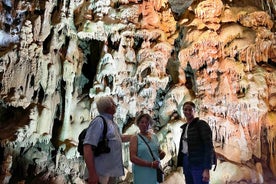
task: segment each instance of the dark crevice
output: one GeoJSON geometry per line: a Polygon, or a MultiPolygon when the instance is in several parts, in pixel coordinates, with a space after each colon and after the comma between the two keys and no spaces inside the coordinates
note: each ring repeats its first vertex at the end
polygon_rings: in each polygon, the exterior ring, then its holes
{"type": "Polygon", "coordinates": [[[42,86],[41,85],[38,93],[38,103],[41,104],[42,104],[45,94],[44,90],[42,86]]]}
{"type": "Polygon", "coordinates": [[[83,93],[88,93],[90,88],[93,86],[93,82],[96,75],[98,65],[101,58],[101,55],[104,44],[104,42],[95,40],[91,40],[89,44],[87,43],[89,46],[89,54],[86,55],[87,61],[87,63],[84,63],[82,68],[82,72],[85,77],[89,80],[87,84],[85,84],[83,89],[83,93]]]}
{"type": "Polygon", "coordinates": [[[189,62],[187,65],[187,66],[184,71],[185,71],[186,81],[185,85],[189,90],[193,90],[195,92],[197,91],[196,82],[196,76],[195,72],[192,68],[189,62]]]}
{"type": "Polygon", "coordinates": [[[107,41],[108,43],[108,48],[114,49],[114,50],[118,51],[120,43],[120,40],[116,41],[112,41],[111,36],[109,36],[107,41]]]}
{"type": "Polygon", "coordinates": [[[135,36],[134,39],[134,44],[133,49],[136,51],[140,49],[142,44],[144,40],[142,37],[135,36]]]}
{"type": "Polygon", "coordinates": [[[30,87],[34,87],[35,80],[35,76],[33,74],[31,77],[30,83],[30,87]]]}
{"type": "Polygon", "coordinates": [[[37,96],[37,90],[35,90],[32,97],[32,99],[34,102],[37,96]]]}
{"type": "Polygon", "coordinates": [[[58,149],[60,145],[59,136],[61,132],[62,126],[62,121],[56,118],[55,120],[54,118],[54,122],[52,131],[52,135],[51,142],[55,148],[55,150],[59,150],[58,149]]]}
{"type": "Polygon", "coordinates": [[[29,123],[29,114],[30,108],[24,109],[21,107],[17,107],[7,106],[4,104],[0,104],[0,139],[7,139],[14,140],[15,136],[16,136],[15,133],[19,127],[23,127],[25,125],[29,123]]]}
{"type": "Polygon", "coordinates": [[[51,30],[51,32],[45,40],[44,39],[43,46],[43,54],[49,54],[50,50],[51,42],[53,35],[53,30],[51,30]]]}
{"type": "Polygon", "coordinates": [[[63,3],[62,4],[61,0],[57,0],[56,6],[53,8],[52,15],[51,19],[52,25],[55,25],[61,22],[61,11],[63,3]]]}

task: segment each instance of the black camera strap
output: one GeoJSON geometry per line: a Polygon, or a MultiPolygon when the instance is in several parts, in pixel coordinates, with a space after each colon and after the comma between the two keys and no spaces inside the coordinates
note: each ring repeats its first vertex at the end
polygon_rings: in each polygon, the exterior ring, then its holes
{"type": "Polygon", "coordinates": [[[148,148],[153,159],[153,162],[155,160],[154,156],[150,147],[146,141],[143,137],[142,135],[138,134],[139,137],[144,141],[148,148]]]}

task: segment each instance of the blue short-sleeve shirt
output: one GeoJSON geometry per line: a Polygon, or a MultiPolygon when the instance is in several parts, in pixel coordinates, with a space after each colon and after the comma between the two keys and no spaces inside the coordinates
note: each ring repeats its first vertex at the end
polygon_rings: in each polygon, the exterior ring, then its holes
{"type": "MultiPolygon", "coordinates": [[[[110,153],[102,154],[96,157],[95,158],[95,167],[98,175],[105,176],[116,177],[124,175],[124,172],[122,156],[122,143],[121,136],[118,125],[113,121],[113,116],[109,114],[100,114],[105,118],[107,125],[107,134],[106,134],[108,141],[109,139],[108,145],[110,149],[110,153]]],[[[100,139],[101,140],[104,127],[103,121],[101,117],[96,117],[90,124],[87,131],[84,141],[84,144],[94,145],[95,147],[98,143],[100,139]]]]}

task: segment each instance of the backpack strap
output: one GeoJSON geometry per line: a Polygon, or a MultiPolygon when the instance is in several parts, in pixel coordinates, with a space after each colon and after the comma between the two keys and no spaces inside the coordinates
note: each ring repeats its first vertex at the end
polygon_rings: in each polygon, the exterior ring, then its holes
{"type": "Polygon", "coordinates": [[[106,138],[107,130],[107,123],[105,119],[102,115],[98,115],[97,117],[99,117],[103,119],[104,128],[103,131],[102,136],[103,134],[103,140],[107,139],[106,138]]]}
{"type": "Polygon", "coordinates": [[[138,135],[144,142],[148,148],[153,159],[154,162],[155,159],[153,153],[150,147],[144,138],[139,134],[138,135]]]}

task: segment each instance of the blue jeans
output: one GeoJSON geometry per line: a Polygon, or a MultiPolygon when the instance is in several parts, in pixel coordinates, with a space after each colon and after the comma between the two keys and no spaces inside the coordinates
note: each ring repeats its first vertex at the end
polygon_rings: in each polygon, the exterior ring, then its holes
{"type": "Polygon", "coordinates": [[[203,182],[202,179],[202,175],[204,170],[203,166],[199,165],[200,166],[194,166],[189,163],[188,156],[189,155],[185,154],[183,160],[183,171],[185,178],[186,184],[209,184],[209,182],[203,182]]]}

